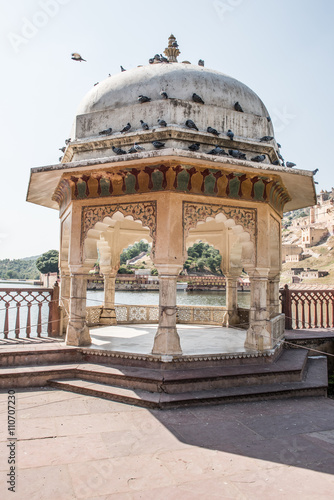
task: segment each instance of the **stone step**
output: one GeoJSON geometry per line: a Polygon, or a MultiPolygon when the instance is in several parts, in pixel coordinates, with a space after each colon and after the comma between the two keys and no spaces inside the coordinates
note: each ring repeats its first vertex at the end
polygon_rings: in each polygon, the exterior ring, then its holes
{"type": "Polygon", "coordinates": [[[307,350],[301,349],[283,350],[280,357],[273,363],[254,365],[227,366],[213,367],[191,368],[180,370],[163,370],[159,369],[117,366],[112,367],[107,365],[82,363],[66,363],[41,366],[20,366],[8,368],[0,368],[0,387],[4,388],[44,386],[50,378],[77,378],[91,382],[101,383],[131,389],[140,389],[152,392],[177,393],[202,390],[274,383],[301,381],[307,361],[307,350]]]}
{"type": "Polygon", "coordinates": [[[189,406],[238,402],[252,400],[272,399],[307,396],[327,396],[327,359],[324,357],[308,358],[307,368],[304,379],[300,381],[281,383],[275,383],[259,385],[246,385],[238,387],[232,387],[201,391],[193,391],[169,394],[162,392],[154,392],[138,389],[132,389],[93,382],[75,378],[63,380],[49,380],[49,385],[55,388],[78,393],[145,407],[159,409],[189,406]]]}
{"type": "Polygon", "coordinates": [[[60,340],[61,341],[50,344],[27,343],[26,345],[11,345],[1,346],[0,355],[0,367],[27,366],[67,363],[78,362],[82,359],[82,353],[75,347],[65,346],[64,342],[60,340]]]}

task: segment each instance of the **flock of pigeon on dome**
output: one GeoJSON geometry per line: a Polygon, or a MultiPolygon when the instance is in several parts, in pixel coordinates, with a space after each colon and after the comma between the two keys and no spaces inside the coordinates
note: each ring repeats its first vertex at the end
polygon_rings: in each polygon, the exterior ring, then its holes
{"type": "MultiPolygon", "coordinates": [[[[229,157],[228,156],[238,159],[247,160],[246,155],[237,149],[229,149],[226,151],[218,145],[205,154],[229,157]]],[[[137,153],[145,150],[144,147],[134,142],[134,145],[127,151],[119,147],[111,146],[115,155],[121,155],[137,153]]],[[[161,54],[157,54],[148,60],[149,64],[168,64],[172,62],[161,54]]],[[[276,151],[280,161],[277,160],[271,163],[277,166],[292,168],[297,164],[287,161],[286,163],[280,152],[276,151]]],[[[250,158],[250,161],[260,163],[266,159],[266,154],[261,154],[250,158]]],[[[199,131],[194,121],[189,119],[184,123],[187,128],[199,131]]],[[[193,92],[192,97],[193,102],[200,104],[205,104],[201,96],[193,92]]],[[[152,144],[155,149],[161,149],[165,147],[165,143],[155,139],[152,144]]],[[[110,127],[100,131],[98,135],[105,136],[110,136],[114,130],[110,127]]],[[[138,95],[138,102],[144,104],[151,101],[150,97],[143,95],[138,95]]],[[[201,144],[197,142],[188,146],[188,149],[193,152],[199,151],[201,144]]],[[[170,38],[169,48],[178,49],[178,44],[172,34],[170,38]]],[[[206,132],[218,137],[221,133],[208,125],[206,132]]],[[[72,59],[81,62],[86,60],[82,58],[80,54],[76,53],[72,53],[72,59]]],[[[273,136],[264,136],[258,140],[261,142],[269,142],[275,139],[273,136]]],[[[235,102],[234,107],[235,111],[240,112],[244,112],[240,102],[235,102]]],[[[132,126],[128,122],[120,132],[125,133],[129,132],[132,126]]],[[[233,131],[229,129],[225,134],[232,142],[234,138],[233,131]]],[[[162,119],[158,119],[157,123],[159,127],[167,127],[166,121],[162,119]]],[[[143,130],[149,130],[149,125],[140,119],[141,126],[143,130]]],[[[162,89],[160,93],[162,99],[169,99],[168,94],[162,89]]],[[[200,59],[198,65],[204,67],[204,60],[200,59]]],[[[67,146],[72,139],[68,139],[65,142],[67,146]]],[[[126,71],[123,66],[120,66],[122,72],[126,71]]],[[[66,148],[58,148],[64,153],[66,148]]],[[[270,123],[271,119],[268,115],[267,119],[270,123]]],[[[278,148],[281,148],[281,144],[277,143],[278,148]]],[[[316,169],[313,174],[317,173],[318,169],[316,169]]],[[[189,63],[187,60],[183,62],[189,63]]],[[[62,157],[58,159],[61,161],[62,157]]]]}

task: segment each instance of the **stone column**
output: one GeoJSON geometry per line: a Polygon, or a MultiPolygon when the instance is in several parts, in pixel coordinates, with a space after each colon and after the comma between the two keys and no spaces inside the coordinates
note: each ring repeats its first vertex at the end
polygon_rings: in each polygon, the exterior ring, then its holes
{"type": "Polygon", "coordinates": [[[269,317],[272,318],[280,314],[279,288],[279,286],[280,274],[269,277],[268,286],[268,305],[269,317]]]}
{"type": "Polygon", "coordinates": [[[269,322],[269,315],[267,307],[268,272],[269,270],[264,268],[262,269],[257,268],[250,277],[251,296],[250,301],[251,305],[250,309],[249,322],[250,322],[245,343],[245,348],[253,349],[261,351],[272,347],[272,343],[269,322]]]}
{"type": "Polygon", "coordinates": [[[70,281],[71,279],[70,288],[69,322],[68,323],[66,337],[66,344],[74,346],[84,346],[92,344],[88,328],[86,322],[86,304],[87,282],[87,275],[82,267],[83,266],[70,266],[70,281]]]}
{"type": "Polygon", "coordinates": [[[159,322],[158,329],[155,336],[152,354],[171,355],[182,354],[179,336],[176,327],[176,281],[182,266],[178,265],[169,266],[167,265],[156,265],[159,275],[159,322]]]}
{"type": "Polygon", "coordinates": [[[116,279],[117,271],[110,272],[106,272],[102,274],[104,274],[104,302],[100,319],[100,324],[107,325],[116,325],[117,323],[115,309],[115,283],[116,279]]]}
{"type": "Polygon", "coordinates": [[[70,275],[64,272],[61,272],[60,287],[60,305],[61,309],[60,324],[60,334],[63,335],[66,331],[66,326],[69,314],[70,289],[70,275]]]}
{"type": "Polygon", "coordinates": [[[239,275],[225,274],[226,282],[226,308],[227,310],[223,322],[223,326],[229,327],[240,323],[240,319],[238,315],[238,301],[237,297],[238,279],[239,275]]]}

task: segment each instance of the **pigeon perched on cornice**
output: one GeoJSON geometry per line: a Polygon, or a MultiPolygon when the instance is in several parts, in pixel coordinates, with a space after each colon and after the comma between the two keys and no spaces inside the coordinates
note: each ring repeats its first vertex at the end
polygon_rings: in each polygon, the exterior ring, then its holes
{"type": "Polygon", "coordinates": [[[112,129],[110,126],[110,128],[103,130],[99,132],[99,135],[110,135],[112,133],[112,129]]]}
{"type": "Polygon", "coordinates": [[[286,162],[286,167],[291,168],[295,167],[297,165],[295,163],[291,162],[286,162]]]}
{"type": "Polygon", "coordinates": [[[121,155],[126,154],[126,150],[125,152],[123,149],[113,146],[112,147],[113,152],[117,155],[121,155]]]}
{"type": "Polygon", "coordinates": [[[234,107],[235,110],[239,112],[244,112],[240,104],[238,103],[240,102],[235,102],[234,107]]]}
{"type": "Polygon", "coordinates": [[[274,137],[272,136],[263,136],[260,140],[260,142],[268,142],[274,139],[274,137]]]}
{"type": "Polygon", "coordinates": [[[163,99],[168,99],[168,95],[165,91],[161,91],[160,94],[161,95],[163,99]]]}
{"type": "Polygon", "coordinates": [[[165,145],[166,144],[160,141],[154,141],[152,142],[153,146],[157,149],[160,149],[164,147],[165,145]]]}
{"type": "Polygon", "coordinates": [[[259,162],[259,163],[264,161],[266,157],[265,155],[258,155],[256,156],[252,158],[251,157],[251,161],[255,162],[259,162]]]}
{"type": "Polygon", "coordinates": [[[166,121],[162,119],[158,119],[158,124],[162,127],[166,127],[167,125],[166,121]]]}
{"type": "Polygon", "coordinates": [[[194,93],[192,95],[192,100],[197,103],[204,104],[205,104],[203,100],[198,94],[194,93]]]}
{"type": "Polygon", "coordinates": [[[196,125],[192,120],[188,119],[185,123],[185,125],[189,128],[194,129],[198,131],[198,129],[196,125]]]}
{"type": "Polygon", "coordinates": [[[204,67],[204,60],[200,59],[199,58],[198,65],[204,67]]]}
{"type": "Polygon", "coordinates": [[[66,149],[66,147],[63,147],[58,149],[64,153],[66,149]]]}
{"type": "Polygon", "coordinates": [[[138,101],[141,103],[144,103],[152,101],[150,100],[152,99],[148,97],[143,95],[139,95],[138,97],[138,101]]]}
{"type": "Polygon", "coordinates": [[[320,170],[317,168],[311,172],[313,173],[311,174],[316,175],[316,173],[320,170]]]}
{"type": "Polygon", "coordinates": [[[142,120],[140,120],[141,124],[143,130],[149,130],[149,127],[147,123],[146,123],[142,120]]]}
{"type": "Polygon", "coordinates": [[[160,61],[164,63],[169,63],[169,60],[161,54],[160,55],[160,61]]]}
{"type": "Polygon", "coordinates": [[[125,72],[126,70],[121,64],[120,66],[121,72],[125,72]]]}
{"type": "Polygon", "coordinates": [[[195,143],[193,144],[192,144],[187,148],[191,151],[198,151],[200,147],[200,143],[195,143]]]}
{"type": "Polygon", "coordinates": [[[214,149],[210,150],[207,154],[216,155],[224,156],[228,156],[228,152],[227,154],[224,149],[220,148],[217,144],[214,149]]]}
{"type": "Polygon", "coordinates": [[[131,129],[131,125],[130,123],[126,123],[128,124],[120,131],[123,133],[129,131],[131,129]]]}
{"type": "Polygon", "coordinates": [[[229,140],[233,140],[234,136],[234,132],[233,134],[232,130],[229,129],[227,132],[227,136],[231,139],[229,140]]]}
{"type": "Polygon", "coordinates": [[[208,128],[207,126],[207,132],[217,136],[219,136],[219,134],[217,130],[209,126],[208,128]]]}

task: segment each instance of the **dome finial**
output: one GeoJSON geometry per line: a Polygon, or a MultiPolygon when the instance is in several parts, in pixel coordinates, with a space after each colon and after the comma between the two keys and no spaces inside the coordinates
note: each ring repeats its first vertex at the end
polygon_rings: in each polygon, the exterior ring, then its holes
{"type": "Polygon", "coordinates": [[[180,53],[180,51],[178,48],[178,44],[173,34],[171,34],[168,40],[168,47],[165,49],[164,53],[168,58],[169,62],[177,62],[177,57],[180,53]]]}

